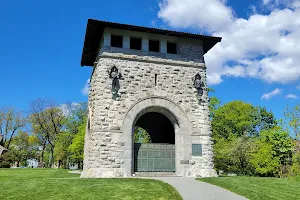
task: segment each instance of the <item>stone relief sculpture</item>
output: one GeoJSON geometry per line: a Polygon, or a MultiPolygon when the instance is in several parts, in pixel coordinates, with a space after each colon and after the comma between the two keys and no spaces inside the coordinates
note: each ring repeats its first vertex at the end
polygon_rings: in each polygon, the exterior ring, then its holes
{"type": "Polygon", "coordinates": [[[203,83],[201,79],[201,75],[198,73],[194,76],[193,80],[194,84],[194,86],[197,90],[197,97],[200,98],[201,98],[201,97],[203,93],[203,83]]]}
{"type": "Polygon", "coordinates": [[[121,73],[119,73],[119,71],[117,67],[113,66],[108,72],[109,74],[109,78],[112,79],[112,86],[111,90],[112,92],[112,97],[114,100],[118,100],[120,96],[118,93],[118,92],[120,88],[119,79],[123,78],[122,77],[121,73]]]}

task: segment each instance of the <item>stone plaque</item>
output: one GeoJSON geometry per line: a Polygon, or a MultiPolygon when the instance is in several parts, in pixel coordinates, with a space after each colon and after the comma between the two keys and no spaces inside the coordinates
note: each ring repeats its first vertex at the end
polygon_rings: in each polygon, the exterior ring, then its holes
{"type": "Polygon", "coordinates": [[[192,144],[192,156],[202,156],[202,144],[192,144]]]}
{"type": "Polygon", "coordinates": [[[182,160],[181,159],[180,164],[189,164],[189,160],[182,160]]]}

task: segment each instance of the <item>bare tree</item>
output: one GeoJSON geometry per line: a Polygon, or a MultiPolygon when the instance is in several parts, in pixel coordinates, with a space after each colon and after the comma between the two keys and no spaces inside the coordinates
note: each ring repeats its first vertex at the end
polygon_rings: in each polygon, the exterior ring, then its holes
{"type": "Polygon", "coordinates": [[[3,136],[3,140],[4,146],[5,147],[8,149],[9,149],[11,142],[14,136],[17,131],[18,130],[24,127],[26,123],[26,119],[24,118],[23,113],[19,110],[13,107],[3,107],[1,108],[0,109],[0,134],[4,135],[3,136]]]}
{"type": "Polygon", "coordinates": [[[50,161],[51,166],[53,166],[54,159],[54,155],[55,141],[58,134],[60,134],[63,127],[66,119],[62,110],[58,107],[52,101],[45,99],[39,99],[32,101],[29,105],[30,122],[34,133],[38,136],[43,146],[42,155],[43,160],[43,153],[46,145],[49,144],[51,152],[50,161]]]}

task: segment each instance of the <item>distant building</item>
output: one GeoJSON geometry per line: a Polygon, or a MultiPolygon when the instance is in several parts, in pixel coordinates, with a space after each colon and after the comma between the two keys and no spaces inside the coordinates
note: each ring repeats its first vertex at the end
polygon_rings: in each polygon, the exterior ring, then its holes
{"type": "Polygon", "coordinates": [[[79,168],[77,163],[69,163],[69,169],[74,170],[78,170],[79,168]]]}
{"type": "Polygon", "coordinates": [[[38,164],[39,164],[38,160],[34,159],[28,159],[27,162],[27,167],[30,168],[38,168],[38,164]]]}

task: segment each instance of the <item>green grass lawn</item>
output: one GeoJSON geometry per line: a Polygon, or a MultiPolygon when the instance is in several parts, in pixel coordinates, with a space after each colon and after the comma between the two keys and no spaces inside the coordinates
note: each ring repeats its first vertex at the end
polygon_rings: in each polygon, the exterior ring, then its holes
{"type": "Polygon", "coordinates": [[[196,179],[205,182],[222,187],[240,195],[248,198],[252,200],[300,200],[300,179],[288,179],[270,178],[250,177],[246,177],[240,176],[242,177],[228,177],[208,178],[204,178],[196,179]]]}
{"type": "Polygon", "coordinates": [[[39,199],[52,199],[56,200],[63,199],[117,199],[128,200],[147,199],[164,200],[171,199],[173,200],[182,199],[178,192],[171,186],[163,182],[157,180],[139,179],[81,179],[78,174],[70,174],[67,170],[47,169],[0,169],[0,199],[21,199],[25,200],[30,199],[30,200],[39,199]]]}

